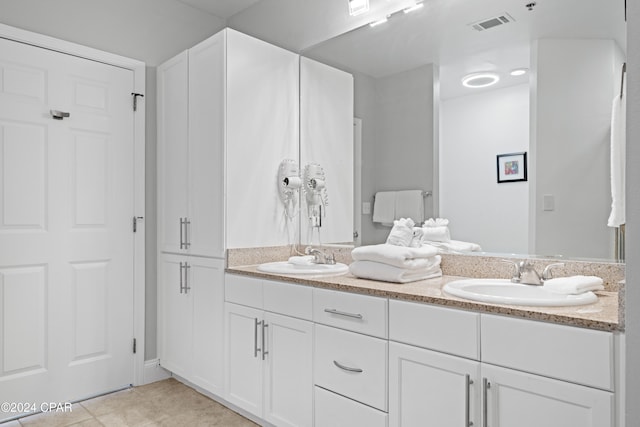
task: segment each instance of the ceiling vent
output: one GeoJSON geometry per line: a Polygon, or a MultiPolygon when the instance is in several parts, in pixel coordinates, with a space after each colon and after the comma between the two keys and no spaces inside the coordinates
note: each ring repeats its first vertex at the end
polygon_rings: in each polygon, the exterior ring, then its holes
{"type": "Polygon", "coordinates": [[[508,13],[504,13],[504,14],[477,22],[470,24],[475,30],[479,31],[483,31],[515,21],[508,13]]]}

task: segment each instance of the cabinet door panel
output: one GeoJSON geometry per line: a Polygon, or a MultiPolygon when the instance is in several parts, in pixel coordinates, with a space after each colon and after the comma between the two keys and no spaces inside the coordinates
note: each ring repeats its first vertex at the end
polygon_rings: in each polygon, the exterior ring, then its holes
{"type": "Polygon", "coordinates": [[[466,418],[475,425],[480,426],[479,408],[480,396],[478,382],[480,367],[478,362],[397,343],[389,342],[389,415],[391,427],[415,427],[429,425],[444,427],[456,427],[466,425],[466,418]]]}
{"type": "Polygon", "coordinates": [[[188,55],[186,51],[158,67],[158,204],[159,208],[158,215],[159,232],[158,245],[161,251],[170,252],[182,252],[180,241],[180,218],[187,217],[188,185],[188,55]]]}
{"type": "Polygon", "coordinates": [[[313,411],[312,351],[313,342],[312,338],[313,324],[310,322],[270,313],[265,313],[264,319],[268,333],[264,349],[268,352],[265,356],[265,395],[264,418],[275,425],[281,426],[300,427],[311,426],[313,421],[312,416],[313,411]]]}
{"type": "Polygon", "coordinates": [[[571,427],[576,426],[609,427],[613,425],[613,393],[542,377],[517,371],[486,365],[482,365],[482,377],[488,381],[489,386],[486,392],[486,402],[488,422],[486,426],[507,427],[515,426],[520,427],[571,427]]]}
{"type": "Polygon", "coordinates": [[[224,382],[224,353],[223,349],[224,335],[224,262],[220,260],[190,257],[189,262],[189,292],[193,301],[193,373],[189,379],[194,383],[215,394],[222,395],[224,382]]]}
{"type": "Polygon", "coordinates": [[[225,381],[226,389],[226,399],[233,404],[257,416],[262,416],[262,373],[261,340],[262,311],[230,303],[225,303],[226,344],[226,377],[225,381]]]}
{"type": "Polygon", "coordinates": [[[319,387],[315,387],[315,418],[314,427],[387,427],[387,414],[383,412],[331,392],[319,387]]]}
{"type": "Polygon", "coordinates": [[[189,215],[189,254],[218,257],[224,256],[224,236],[223,231],[224,201],[224,152],[224,32],[220,32],[189,50],[189,215]]]}
{"type": "Polygon", "coordinates": [[[160,256],[160,314],[159,318],[161,335],[160,342],[160,363],[166,369],[176,374],[187,378],[190,372],[192,349],[192,301],[191,294],[181,291],[181,284],[185,277],[181,277],[182,271],[179,263],[186,263],[189,258],[176,255],[165,255],[160,256]]]}

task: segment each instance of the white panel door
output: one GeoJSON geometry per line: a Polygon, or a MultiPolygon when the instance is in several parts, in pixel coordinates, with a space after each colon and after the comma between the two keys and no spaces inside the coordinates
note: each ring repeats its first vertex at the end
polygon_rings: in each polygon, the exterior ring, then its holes
{"type": "Polygon", "coordinates": [[[311,322],[267,312],[264,316],[265,327],[268,331],[265,342],[265,349],[264,384],[265,388],[264,417],[267,421],[277,426],[302,427],[311,427],[313,423],[313,381],[312,377],[313,339],[313,323],[311,322]]]}
{"type": "Polygon", "coordinates": [[[485,399],[484,427],[581,427],[585,426],[596,427],[609,427],[614,426],[613,393],[508,369],[482,364],[482,371],[485,399]]]}
{"type": "Polygon", "coordinates": [[[389,427],[417,427],[427,425],[442,427],[451,427],[475,425],[480,427],[480,388],[478,384],[480,363],[466,359],[402,344],[389,342],[389,427]]]}
{"type": "Polygon", "coordinates": [[[0,40],[0,401],[45,402],[69,401],[128,385],[133,380],[133,235],[132,231],[134,154],[131,97],[134,74],[129,70],[6,40],[0,40]],[[50,110],[67,112],[71,115],[61,120],[53,120],[50,110]]]}

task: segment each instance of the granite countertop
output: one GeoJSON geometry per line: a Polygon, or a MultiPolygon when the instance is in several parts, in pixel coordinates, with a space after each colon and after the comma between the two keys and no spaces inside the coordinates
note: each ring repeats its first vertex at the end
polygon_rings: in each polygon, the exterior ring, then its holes
{"type": "Polygon", "coordinates": [[[426,303],[479,312],[498,314],[606,331],[617,331],[623,329],[620,320],[619,299],[618,292],[610,291],[595,292],[598,296],[598,302],[581,306],[550,307],[512,306],[471,301],[448,295],[442,291],[442,287],[449,281],[467,278],[459,276],[448,276],[402,284],[397,284],[357,278],[350,274],[339,276],[313,277],[273,274],[258,271],[256,265],[232,266],[225,270],[229,273],[252,276],[261,278],[322,288],[416,302],[426,303]]]}

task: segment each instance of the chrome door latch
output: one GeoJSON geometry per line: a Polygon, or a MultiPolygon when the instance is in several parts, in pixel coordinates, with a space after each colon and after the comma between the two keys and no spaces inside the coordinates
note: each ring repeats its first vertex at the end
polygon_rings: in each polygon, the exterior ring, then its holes
{"type": "Polygon", "coordinates": [[[63,120],[63,118],[71,117],[69,112],[64,112],[57,110],[50,110],[50,113],[53,119],[58,120],[63,120]]]}

